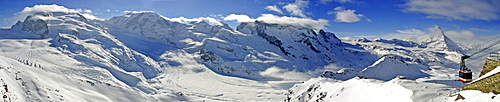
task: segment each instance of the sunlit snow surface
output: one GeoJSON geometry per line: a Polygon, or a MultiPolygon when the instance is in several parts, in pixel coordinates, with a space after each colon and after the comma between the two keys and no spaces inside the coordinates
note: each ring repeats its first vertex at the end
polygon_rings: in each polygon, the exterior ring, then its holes
{"type": "MultiPolygon", "coordinates": [[[[185,23],[170,21],[153,12],[138,12],[116,17],[105,21],[89,20],[76,13],[54,12],[40,12],[8,29],[0,29],[0,92],[3,96],[0,101],[90,101],[94,102],[109,101],[131,101],[135,102],[152,101],[304,101],[412,101],[422,102],[450,100],[450,96],[458,92],[463,84],[457,80],[458,59],[463,55],[456,52],[459,47],[467,49],[469,47],[447,42],[445,35],[433,36],[430,42],[406,41],[395,39],[390,40],[380,39],[371,41],[364,39],[355,40],[338,38],[332,33],[288,25],[270,24],[263,22],[253,22],[243,23],[233,30],[226,25],[211,25],[204,21],[185,23]],[[444,39],[432,40],[436,38],[444,39]]],[[[469,66],[477,72],[477,66],[469,66]]]]}

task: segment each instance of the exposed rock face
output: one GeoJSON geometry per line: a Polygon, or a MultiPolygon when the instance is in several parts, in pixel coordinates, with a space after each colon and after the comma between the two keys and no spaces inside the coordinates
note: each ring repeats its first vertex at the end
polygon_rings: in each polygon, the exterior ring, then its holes
{"type": "Polygon", "coordinates": [[[306,49],[299,49],[303,47],[305,48],[309,48],[307,52],[311,51],[315,53],[319,53],[323,52],[326,53],[331,51],[329,50],[342,46],[341,42],[334,34],[329,32],[325,32],[322,30],[319,31],[319,36],[313,29],[288,25],[270,24],[263,22],[256,21],[256,22],[245,22],[238,26],[237,30],[243,33],[257,35],[261,37],[271,44],[277,46],[281,51],[285,55],[294,57],[298,58],[309,59],[308,55],[301,53],[294,53],[298,51],[305,50],[306,49]]]}
{"type": "Polygon", "coordinates": [[[39,38],[45,38],[45,36],[49,34],[49,28],[47,24],[48,23],[41,19],[38,19],[32,17],[32,16],[28,16],[24,21],[24,22],[21,29],[23,31],[25,31],[31,34],[38,35],[41,37],[39,38]]]}
{"type": "Polygon", "coordinates": [[[499,60],[495,60],[487,58],[478,79],[476,79],[470,83],[463,86],[462,89],[463,90],[479,90],[484,93],[488,93],[492,92],[495,94],[500,94],[500,73],[498,73],[500,62],[499,60]]]}

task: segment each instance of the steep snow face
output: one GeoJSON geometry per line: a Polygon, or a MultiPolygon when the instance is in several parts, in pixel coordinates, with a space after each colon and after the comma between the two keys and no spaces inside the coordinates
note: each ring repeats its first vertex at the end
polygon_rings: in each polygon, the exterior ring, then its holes
{"type": "Polygon", "coordinates": [[[397,77],[402,77],[413,80],[424,77],[428,77],[429,75],[423,72],[422,70],[429,70],[431,69],[425,67],[428,67],[414,62],[413,63],[409,63],[391,56],[384,56],[381,58],[372,65],[367,67],[360,71],[356,71],[355,69],[349,68],[344,68],[336,72],[327,71],[322,74],[321,76],[323,77],[336,79],[341,80],[347,80],[353,78],[357,76],[365,78],[382,80],[387,81],[397,77]]]}
{"type": "MultiPolygon", "coordinates": [[[[340,60],[347,61],[357,60],[360,56],[362,58],[370,57],[368,53],[349,49],[356,49],[356,47],[347,47],[332,33],[321,30],[317,34],[314,30],[307,28],[297,27],[289,25],[270,24],[263,22],[255,21],[257,22],[251,22],[243,23],[237,27],[237,30],[243,33],[261,37],[267,42],[277,47],[281,51],[280,54],[297,59],[302,59],[305,61],[313,61],[318,64],[325,63],[330,63],[335,62],[340,60]],[[347,56],[355,58],[345,59],[339,56],[347,56]],[[349,55],[356,55],[357,57],[349,55]]],[[[360,66],[346,65],[344,66],[358,67],[360,66]]]]}
{"type": "MultiPolygon", "coordinates": [[[[42,25],[47,25],[46,29],[29,29],[28,34],[36,34],[43,38],[48,38],[50,43],[50,47],[54,47],[76,60],[80,61],[91,66],[98,66],[107,70],[117,79],[126,84],[133,87],[137,87],[147,93],[152,92],[147,86],[145,87],[137,86],[141,83],[145,83],[144,79],[149,79],[155,77],[162,72],[158,63],[150,58],[130,49],[117,39],[105,31],[99,24],[94,21],[89,21],[84,17],[79,14],[75,13],[51,12],[43,12],[39,13],[35,13],[32,17],[27,17],[27,22],[17,22],[22,24],[16,24],[10,33],[4,34],[6,36],[16,38],[13,35],[17,35],[16,30],[26,31],[29,28],[33,28],[33,25],[39,25],[41,24],[28,24],[32,21],[44,21],[34,23],[44,23],[42,25]],[[38,32],[45,32],[47,29],[49,33],[40,35],[38,32]]],[[[26,37],[19,36],[17,38],[24,38],[26,37]]]]}
{"type": "Polygon", "coordinates": [[[166,18],[153,12],[140,12],[136,13],[130,13],[126,15],[114,17],[109,20],[102,22],[103,26],[107,28],[107,31],[119,39],[123,41],[124,44],[131,48],[152,58],[157,59],[162,54],[166,51],[180,49],[184,49],[192,53],[199,51],[201,43],[204,39],[216,36],[218,32],[224,29],[231,30],[227,25],[211,25],[204,21],[199,21],[187,23],[181,23],[167,20],[166,18]]]}
{"type": "Polygon", "coordinates": [[[411,63],[407,63],[402,60],[397,59],[394,57],[388,56],[384,56],[372,65],[366,68],[361,71],[364,77],[372,79],[377,79],[387,81],[392,79],[398,76],[405,76],[406,78],[415,80],[415,79],[424,77],[428,77],[429,75],[421,71],[422,70],[431,70],[420,64],[411,63]]]}
{"type": "MultiPolygon", "coordinates": [[[[48,39],[35,40],[33,39],[0,39],[1,52],[0,57],[0,94],[7,97],[0,99],[2,101],[22,102],[23,101],[146,101],[154,99],[138,91],[136,87],[126,85],[123,81],[128,80],[133,81],[138,79],[131,78],[119,80],[117,74],[111,74],[109,70],[86,64],[79,61],[70,56],[68,56],[57,49],[49,46],[48,39]]],[[[136,86],[140,88],[140,83],[136,86]]],[[[165,97],[175,97],[165,95],[165,97]]]]}
{"type": "Polygon", "coordinates": [[[111,34],[123,41],[125,45],[158,61],[160,55],[167,52],[182,49],[192,54],[200,54],[200,60],[208,67],[214,71],[221,74],[249,78],[263,78],[259,73],[274,66],[287,70],[295,70],[301,72],[310,71],[325,66],[334,62],[341,66],[353,67],[359,69],[369,66],[371,62],[353,63],[362,60],[372,60],[373,55],[368,52],[357,50],[362,48],[350,46],[347,49],[343,43],[332,33],[320,30],[318,33],[311,29],[307,28],[297,27],[289,25],[269,24],[261,22],[247,23],[242,23],[238,28],[238,32],[231,29],[226,25],[211,25],[204,21],[200,21],[188,23],[181,23],[170,21],[163,17],[153,12],[143,12],[139,13],[131,13],[124,16],[115,17],[102,23],[111,34]]]}
{"type": "Polygon", "coordinates": [[[220,30],[215,37],[205,39],[202,43],[202,48],[200,52],[201,58],[205,64],[213,70],[222,74],[250,78],[260,78],[266,69],[278,67],[285,70],[303,72],[314,71],[332,63],[342,66],[358,68],[359,69],[368,66],[370,62],[362,62],[353,64],[362,60],[370,60],[374,57],[371,53],[359,50],[360,48],[352,46],[347,47],[332,33],[321,31],[317,33],[311,29],[298,27],[289,25],[271,24],[260,22],[250,22],[248,23],[243,23],[238,27],[238,31],[234,31],[225,29],[220,30]]]}
{"type": "Polygon", "coordinates": [[[183,28],[186,26],[176,22],[171,22],[166,20],[161,16],[156,13],[152,12],[142,12],[138,13],[131,13],[127,14],[127,15],[114,17],[109,20],[104,21],[106,22],[121,26],[127,29],[128,29],[139,32],[136,34],[139,34],[148,38],[153,39],[164,39],[168,38],[168,35],[172,36],[173,35],[181,29],[176,29],[179,28],[183,28]]]}
{"type": "Polygon", "coordinates": [[[297,58],[308,59],[310,56],[307,55],[317,55],[311,53],[316,53],[327,52],[330,48],[334,48],[342,46],[339,39],[335,37],[335,35],[331,33],[326,33],[320,30],[321,34],[319,37],[317,33],[311,29],[291,26],[289,25],[269,24],[262,22],[257,21],[252,23],[243,23],[237,27],[237,30],[243,33],[257,35],[263,38],[268,42],[278,47],[284,55],[295,57],[297,58]],[[324,45],[320,44],[320,41],[327,42],[329,42],[324,45]],[[321,40],[318,40],[318,38],[322,38],[321,40]],[[310,48],[308,49],[301,49],[303,48],[310,48]]]}
{"type": "Polygon", "coordinates": [[[288,93],[286,101],[313,102],[323,101],[328,102],[363,102],[377,100],[375,101],[394,102],[412,102],[412,99],[410,98],[413,94],[412,90],[409,90],[400,85],[390,82],[384,82],[371,79],[363,79],[355,78],[345,81],[338,81],[330,79],[324,78],[313,78],[301,84],[297,84],[290,89],[288,93]]]}
{"type": "Polygon", "coordinates": [[[338,71],[336,72],[329,71],[325,71],[321,76],[322,77],[331,78],[341,80],[348,80],[355,77],[360,75],[360,73],[354,69],[350,68],[343,68],[338,71]]]}
{"type": "Polygon", "coordinates": [[[434,29],[429,38],[422,43],[428,48],[436,49],[441,50],[446,50],[455,51],[459,52],[464,53],[464,49],[463,51],[461,47],[460,47],[452,40],[444,34],[442,30],[440,28],[438,29],[434,29]]]}

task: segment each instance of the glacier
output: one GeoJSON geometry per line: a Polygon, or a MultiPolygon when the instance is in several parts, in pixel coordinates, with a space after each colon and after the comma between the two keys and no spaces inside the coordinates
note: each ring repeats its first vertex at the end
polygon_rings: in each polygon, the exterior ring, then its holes
{"type": "Polygon", "coordinates": [[[475,48],[455,42],[444,34],[429,35],[429,40],[417,41],[394,39],[350,39],[338,37],[333,33],[318,29],[259,21],[242,23],[234,29],[225,24],[213,25],[205,21],[182,22],[172,21],[165,17],[154,12],[133,12],[106,20],[87,19],[79,13],[55,11],[48,11],[34,13],[13,25],[10,29],[0,29],[0,78],[2,101],[366,101],[353,94],[362,94],[378,100],[395,101],[444,101],[459,90],[462,84],[455,80],[459,57],[475,48]],[[382,96],[372,93],[384,93],[388,96],[382,96]]]}

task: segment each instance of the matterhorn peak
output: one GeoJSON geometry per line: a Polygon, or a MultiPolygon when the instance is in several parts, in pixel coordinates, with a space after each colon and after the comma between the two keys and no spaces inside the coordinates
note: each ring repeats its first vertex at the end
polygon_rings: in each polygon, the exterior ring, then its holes
{"type": "Polygon", "coordinates": [[[463,52],[463,50],[451,39],[445,35],[443,31],[439,26],[435,26],[435,28],[431,30],[431,35],[424,43],[427,47],[428,48],[436,48],[439,50],[447,50],[452,51],[463,52]]]}

